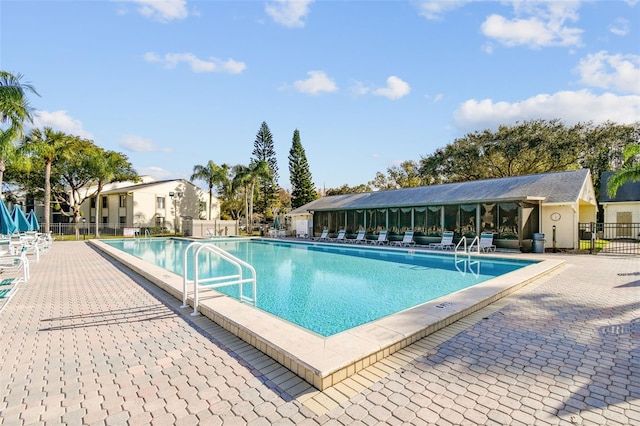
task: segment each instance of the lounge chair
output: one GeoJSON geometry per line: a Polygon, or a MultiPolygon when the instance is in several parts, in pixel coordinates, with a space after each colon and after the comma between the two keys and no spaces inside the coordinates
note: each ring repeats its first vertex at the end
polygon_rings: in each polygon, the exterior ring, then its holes
{"type": "Polygon", "coordinates": [[[415,241],[413,241],[413,231],[405,231],[404,235],[403,240],[399,241],[394,241],[389,244],[391,245],[398,246],[402,247],[415,246],[415,241]]]}
{"type": "Polygon", "coordinates": [[[329,239],[328,235],[329,231],[328,229],[324,229],[319,237],[313,238],[314,241],[328,241],[329,239]]]}
{"type": "Polygon", "coordinates": [[[0,281],[0,311],[1,311],[18,289],[18,284],[22,280],[19,278],[6,278],[0,281]]]}
{"type": "Polygon", "coordinates": [[[337,236],[334,238],[330,238],[329,241],[334,242],[345,242],[346,240],[346,231],[343,229],[339,231],[337,236]]]}
{"type": "Polygon", "coordinates": [[[379,232],[378,239],[376,240],[371,241],[371,244],[376,245],[385,245],[389,243],[389,242],[387,238],[387,231],[385,230],[379,232]]]}
{"type": "Polygon", "coordinates": [[[479,242],[479,250],[485,252],[495,251],[497,246],[493,244],[493,237],[494,237],[493,233],[481,233],[480,239],[479,242]]]}
{"type": "Polygon", "coordinates": [[[358,244],[362,243],[366,243],[365,235],[366,237],[366,231],[364,230],[359,230],[355,239],[353,239],[345,240],[349,243],[358,244]]]}
{"type": "Polygon", "coordinates": [[[427,246],[432,249],[439,249],[443,250],[452,249],[456,246],[453,243],[454,231],[444,231],[442,237],[441,242],[437,243],[431,243],[427,246]]]}
{"type": "Polygon", "coordinates": [[[30,276],[29,269],[29,261],[27,257],[27,248],[23,247],[18,255],[9,254],[0,256],[0,272],[14,272],[17,274],[21,272],[23,276],[22,281],[27,282],[30,276]]]}

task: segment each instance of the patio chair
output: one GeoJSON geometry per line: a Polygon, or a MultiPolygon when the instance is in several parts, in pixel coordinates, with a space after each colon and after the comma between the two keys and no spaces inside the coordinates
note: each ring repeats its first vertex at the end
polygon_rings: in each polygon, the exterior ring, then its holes
{"type": "Polygon", "coordinates": [[[388,239],[387,238],[387,231],[385,230],[383,230],[379,232],[378,239],[376,240],[371,241],[371,244],[376,245],[385,245],[389,243],[388,239]]]}
{"type": "Polygon", "coordinates": [[[329,241],[334,242],[345,242],[346,240],[346,231],[343,229],[339,231],[337,236],[334,238],[330,238],[329,241]]]}
{"type": "Polygon", "coordinates": [[[365,240],[366,232],[365,230],[359,230],[355,239],[351,239],[345,240],[349,243],[355,244],[366,243],[366,238],[365,240]]]}
{"type": "Polygon", "coordinates": [[[313,238],[314,241],[328,241],[329,237],[328,236],[329,231],[328,229],[324,229],[319,237],[313,238]]]}
{"type": "Polygon", "coordinates": [[[413,241],[413,231],[405,231],[404,235],[403,240],[399,241],[394,241],[389,244],[391,245],[398,246],[402,247],[415,246],[415,241],[413,241]]]}
{"type": "Polygon", "coordinates": [[[28,281],[30,275],[29,270],[29,261],[27,257],[27,248],[23,247],[18,255],[9,254],[0,256],[0,271],[3,272],[7,271],[19,273],[22,272],[24,282],[28,281]]]}
{"type": "Polygon", "coordinates": [[[428,248],[434,249],[449,250],[454,248],[456,246],[453,243],[454,231],[444,231],[442,237],[441,242],[437,243],[429,243],[428,248]]]}
{"type": "Polygon", "coordinates": [[[6,278],[0,281],[0,311],[1,311],[18,289],[18,283],[22,280],[19,278],[6,278]]]}
{"type": "Polygon", "coordinates": [[[494,237],[493,233],[481,233],[480,239],[479,242],[479,250],[485,252],[495,251],[497,246],[493,244],[493,237],[494,237]]]}

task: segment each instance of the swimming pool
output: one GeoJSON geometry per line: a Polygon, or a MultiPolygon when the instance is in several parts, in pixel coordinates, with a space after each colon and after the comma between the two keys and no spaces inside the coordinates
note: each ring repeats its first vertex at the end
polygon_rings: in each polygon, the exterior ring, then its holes
{"type": "MultiPolygon", "coordinates": [[[[231,254],[251,264],[257,272],[257,308],[325,337],[342,332],[419,305],[535,263],[529,260],[483,258],[470,264],[465,257],[456,262],[455,256],[407,250],[382,250],[370,247],[330,244],[311,244],[253,239],[228,238],[210,241],[231,254]]],[[[136,240],[103,240],[104,243],[182,276],[184,249],[193,241],[178,239],[140,239],[136,240]]],[[[202,254],[199,260],[200,278],[230,274],[234,271],[229,264],[218,260],[214,255],[202,254]]],[[[236,285],[217,290],[237,299],[238,293],[236,285]]],[[[243,294],[251,292],[248,285],[243,294]]]]}

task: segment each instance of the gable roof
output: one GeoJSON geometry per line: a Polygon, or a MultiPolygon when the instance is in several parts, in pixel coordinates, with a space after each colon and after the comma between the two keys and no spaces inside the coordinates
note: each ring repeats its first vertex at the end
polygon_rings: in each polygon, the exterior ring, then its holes
{"type": "Polygon", "coordinates": [[[628,182],[622,185],[618,190],[615,197],[610,197],[607,190],[608,181],[614,173],[610,171],[601,173],[600,190],[599,198],[601,203],[610,202],[625,202],[640,201],[640,182],[628,182]]]}
{"type": "Polygon", "coordinates": [[[315,200],[289,213],[291,214],[302,213],[309,211],[326,210],[394,207],[428,205],[474,203],[485,202],[500,202],[538,200],[546,204],[553,203],[573,203],[578,201],[586,180],[590,177],[590,172],[587,168],[579,170],[500,178],[411,188],[364,193],[329,196],[315,200]]]}

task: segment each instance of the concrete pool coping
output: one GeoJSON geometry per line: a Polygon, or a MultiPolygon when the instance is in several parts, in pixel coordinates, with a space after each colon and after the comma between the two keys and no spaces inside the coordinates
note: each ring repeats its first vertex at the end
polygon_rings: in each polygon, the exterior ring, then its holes
{"type": "MultiPolygon", "coordinates": [[[[406,310],[328,337],[320,336],[252,306],[212,290],[200,296],[199,312],[267,355],[318,389],[324,390],[359,372],[374,363],[494,302],[558,268],[564,264],[564,260],[546,259],[532,255],[518,255],[518,259],[539,261],[517,270],[406,310]]],[[[98,240],[91,240],[90,244],[180,300],[183,298],[183,280],[181,276],[115,248],[98,240]]],[[[514,255],[480,254],[480,259],[486,258],[514,260],[514,255]]],[[[385,247],[380,250],[423,251],[415,248],[393,248],[385,247]]],[[[325,243],[307,242],[306,244],[326,245],[325,243]]],[[[192,307],[193,299],[189,295],[188,302],[192,307]]]]}

